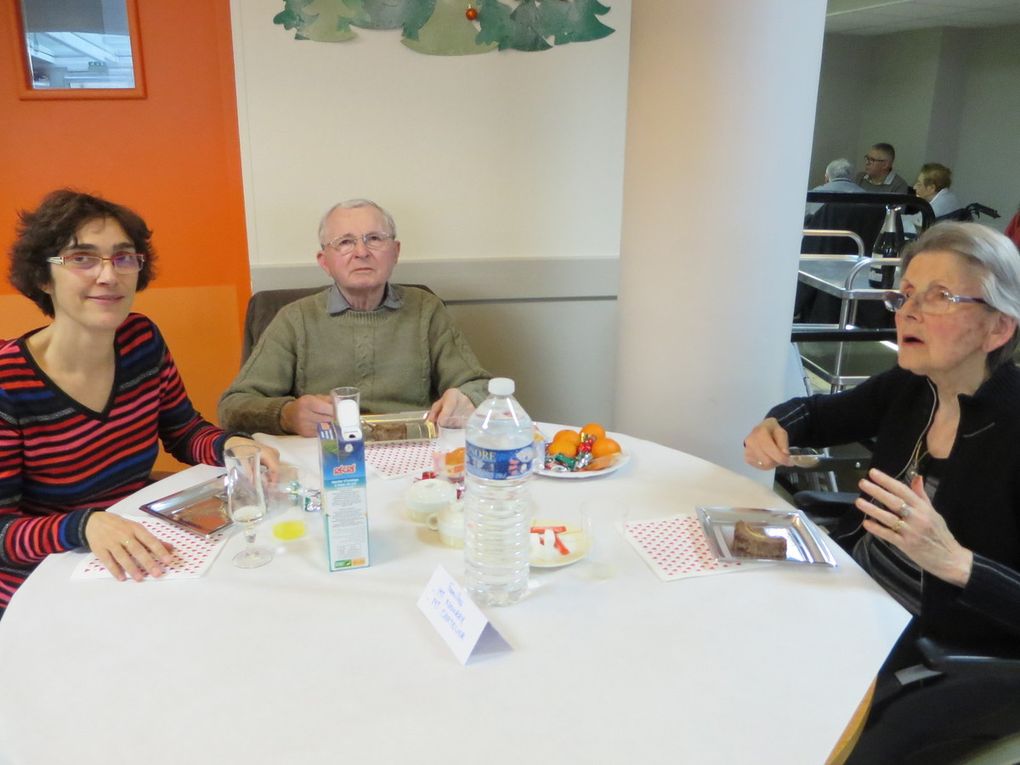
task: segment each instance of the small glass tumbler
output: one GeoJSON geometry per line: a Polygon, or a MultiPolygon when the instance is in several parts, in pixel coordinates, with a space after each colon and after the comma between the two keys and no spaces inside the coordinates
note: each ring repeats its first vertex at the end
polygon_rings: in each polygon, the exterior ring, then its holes
{"type": "Polygon", "coordinates": [[[357,387],[345,386],[340,386],[332,389],[331,393],[333,402],[334,415],[334,419],[337,424],[342,423],[341,410],[342,401],[353,401],[360,412],[360,391],[357,387]]]}
{"type": "Polygon", "coordinates": [[[464,480],[466,441],[466,432],[467,416],[457,415],[439,419],[438,424],[438,434],[433,459],[435,472],[438,476],[458,485],[462,484],[464,480]]]}

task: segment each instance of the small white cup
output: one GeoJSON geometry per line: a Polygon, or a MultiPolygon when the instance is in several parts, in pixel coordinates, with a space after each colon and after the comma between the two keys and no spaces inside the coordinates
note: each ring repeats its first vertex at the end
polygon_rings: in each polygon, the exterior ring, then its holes
{"type": "Polygon", "coordinates": [[[431,529],[438,532],[442,543],[450,547],[459,548],[464,547],[464,537],[465,531],[462,501],[458,500],[450,503],[439,511],[428,516],[425,524],[431,529]]]}

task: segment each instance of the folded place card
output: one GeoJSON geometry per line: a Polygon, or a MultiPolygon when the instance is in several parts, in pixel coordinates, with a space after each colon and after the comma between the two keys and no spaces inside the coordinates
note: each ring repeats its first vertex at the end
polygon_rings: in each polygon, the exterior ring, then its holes
{"type": "Polygon", "coordinates": [[[466,665],[470,658],[511,650],[510,646],[488,621],[484,614],[474,603],[469,596],[442,566],[438,566],[418,601],[418,607],[447,644],[458,660],[466,665]]]}

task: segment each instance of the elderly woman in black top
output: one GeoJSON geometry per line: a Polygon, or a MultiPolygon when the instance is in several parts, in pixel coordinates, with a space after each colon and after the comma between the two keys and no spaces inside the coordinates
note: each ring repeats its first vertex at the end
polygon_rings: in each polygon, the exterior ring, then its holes
{"type": "MultiPolygon", "coordinates": [[[[886,307],[895,312],[899,365],[844,393],[795,399],[775,407],[745,440],[745,461],[764,470],[791,463],[788,446],[825,446],[875,438],[874,456],[855,506],[865,515],[849,540],[855,559],[916,617],[908,634],[920,633],[978,650],[1014,650],[1020,643],[1020,373],[1010,358],[1017,344],[1020,315],[1020,256],[1010,240],[989,228],[973,223],[938,223],[905,250],[901,290],[887,294],[886,307]]],[[[889,673],[912,662],[911,652],[902,645],[886,663],[889,673]]]]}

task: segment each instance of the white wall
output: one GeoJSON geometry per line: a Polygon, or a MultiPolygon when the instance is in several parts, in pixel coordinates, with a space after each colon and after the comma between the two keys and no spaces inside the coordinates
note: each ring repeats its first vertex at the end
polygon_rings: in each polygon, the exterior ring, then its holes
{"type": "Polygon", "coordinates": [[[1020,182],[1016,179],[1020,160],[1020,142],[1016,139],[1020,101],[1020,47],[1015,42],[1020,32],[1020,24],[998,29],[933,29],[870,37],[847,35],[826,35],[823,53],[809,185],[819,184],[826,163],[838,156],[848,156],[859,168],[866,149],[876,141],[889,141],[897,147],[896,170],[912,184],[922,163],[937,160],[954,171],[954,189],[963,204],[978,200],[1002,212],[1000,220],[981,219],[1001,230],[1020,203],[1020,182]]]}
{"type": "Polygon", "coordinates": [[[509,51],[470,56],[431,56],[414,53],[401,44],[399,30],[358,30],[358,40],[342,43],[299,41],[271,19],[281,8],[280,0],[231,0],[242,153],[252,265],[307,262],[315,251],[317,219],[330,204],[351,197],[371,197],[394,213],[407,259],[518,257],[616,257],[620,228],[630,5],[628,0],[615,0],[603,20],[617,31],[603,40],[555,47],[539,54],[509,51]]]}

